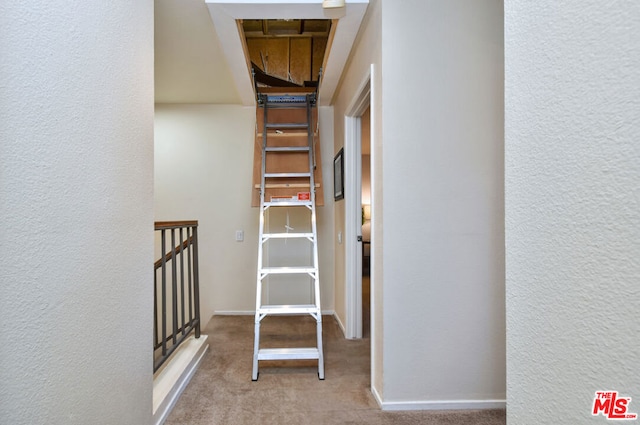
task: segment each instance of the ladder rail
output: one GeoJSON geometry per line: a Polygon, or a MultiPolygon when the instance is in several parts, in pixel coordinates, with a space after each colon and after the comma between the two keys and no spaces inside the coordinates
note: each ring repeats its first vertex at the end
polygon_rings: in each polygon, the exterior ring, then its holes
{"type": "Polygon", "coordinates": [[[263,103],[263,132],[261,170],[260,197],[259,232],[258,256],[256,280],[256,308],[254,324],[254,350],[252,374],[252,380],[257,380],[258,376],[258,357],[260,337],[260,323],[262,319],[258,308],[262,303],[262,295],[263,279],[261,275],[263,266],[263,237],[265,221],[265,210],[264,206],[265,202],[266,166],[267,126],[268,113],[266,104],[264,104],[264,95],[259,95],[259,103],[263,103]]]}
{"type": "Polygon", "coordinates": [[[320,282],[318,249],[317,242],[317,226],[315,200],[315,183],[314,179],[315,165],[314,136],[312,125],[311,99],[308,95],[307,100],[308,143],[310,152],[309,157],[310,185],[311,215],[311,219],[312,233],[316,236],[313,245],[313,263],[316,267],[316,272],[314,290],[314,298],[316,306],[318,310],[318,315],[316,319],[316,328],[318,355],[318,374],[320,379],[324,379],[323,341],[322,340],[322,319],[320,293],[319,282],[320,282]]]}

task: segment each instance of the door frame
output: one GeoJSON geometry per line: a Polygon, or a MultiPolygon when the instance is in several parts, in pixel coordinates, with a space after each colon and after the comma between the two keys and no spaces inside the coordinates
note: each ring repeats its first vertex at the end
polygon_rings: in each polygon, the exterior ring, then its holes
{"type": "MultiPolygon", "coordinates": [[[[361,193],[362,175],[361,152],[362,145],[361,134],[361,116],[371,104],[372,98],[371,82],[373,78],[373,64],[368,71],[346,110],[345,119],[345,141],[344,145],[345,157],[344,175],[345,179],[345,210],[345,277],[346,323],[345,336],[350,339],[363,337],[362,304],[362,252],[361,193]]],[[[369,277],[373,283],[373,261],[370,265],[371,272],[369,277]]],[[[371,202],[373,205],[373,177],[371,183],[371,202]]],[[[374,132],[370,131],[372,145],[374,132]]],[[[370,121],[371,128],[373,128],[373,116],[370,121]]],[[[373,213],[372,215],[372,229],[373,227],[373,213]]]]}

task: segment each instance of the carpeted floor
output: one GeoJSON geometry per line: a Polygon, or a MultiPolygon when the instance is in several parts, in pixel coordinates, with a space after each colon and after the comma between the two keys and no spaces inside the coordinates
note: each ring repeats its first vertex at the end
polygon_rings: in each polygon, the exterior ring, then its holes
{"type": "MultiPolygon", "coordinates": [[[[253,316],[214,316],[203,331],[209,336],[209,350],[202,363],[166,421],[166,425],[271,424],[279,425],[294,424],[360,424],[375,425],[390,424],[505,425],[505,410],[448,412],[438,411],[383,412],[379,408],[370,391],[370,370],[369,339],[355,340],[344,339],[335,319],[329,316],[323,317],[326,374],[324,382],[317,379],[317,361],[260,362],[259,381],[251,382],[253,339],[253,316]]],[[[262,322],[262,347],[278,346],[313,346],[315,335],[315,323],[311,317],[267,317],[262,322]]]]}

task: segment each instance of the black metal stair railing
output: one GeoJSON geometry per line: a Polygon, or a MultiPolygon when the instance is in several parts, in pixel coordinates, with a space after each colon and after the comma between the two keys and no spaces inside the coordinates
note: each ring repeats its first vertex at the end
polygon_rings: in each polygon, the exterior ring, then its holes
{"type": "Polygon", "coordinates": [[[155,222],[156,239],[160,246],[161,258],[154,262],[154,372],[158,370],[178,347],[193,331],[196,339],[200,337],[199,283],[197,221],[178,221],[174,222],[155,222]]]}

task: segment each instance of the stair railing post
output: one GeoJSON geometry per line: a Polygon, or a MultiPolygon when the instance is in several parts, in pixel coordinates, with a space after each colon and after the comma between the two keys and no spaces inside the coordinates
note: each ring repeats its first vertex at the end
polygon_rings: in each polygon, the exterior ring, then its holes
{"type": "Polygon", "coordinates": [[[194,283],[194,298],[195,318],[196,322],[195,331],[195,337],[200,339],[201,331],[200,309],[199,292],[199,274],[198,239],[198,230],[197,225],[193,227],[193,244],[194,250],[193,255],[194,283]]]}

